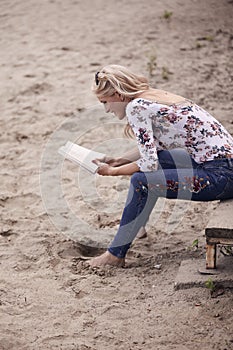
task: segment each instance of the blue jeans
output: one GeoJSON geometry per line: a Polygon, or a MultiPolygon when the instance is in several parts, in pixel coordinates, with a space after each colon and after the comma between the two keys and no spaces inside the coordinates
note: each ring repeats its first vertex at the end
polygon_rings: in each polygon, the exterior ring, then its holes
{"type": "Polygon", "coordinates": [[[170,151],[158,151],[159,165],[158,171],[152,172],[137,172],[132,175],[127,200],[123,212],[118,231],[108,249],[110,253],[119,258],[124,258],[139,229],[146,224],[149,219],[150,214],[158,198],[163,197],[171,199],[181,199],[197,201],[209,201],[233,198],[233,159],[218,159],[200,164],[196,163],[184,150],[177,149],[170,151]]]}

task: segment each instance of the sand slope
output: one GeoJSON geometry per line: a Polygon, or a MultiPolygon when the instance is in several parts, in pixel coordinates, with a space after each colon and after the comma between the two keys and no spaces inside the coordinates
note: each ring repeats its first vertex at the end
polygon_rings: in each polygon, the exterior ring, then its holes
{"type": "Polygon", "coordinates": [[[148,238],[135,242],[128,257],[125,269],[106,268],[93,270],[86,267],[84,258],[100,253],[108,243],[116,230],[127,191],[129,178],[97,178],[88,176],[68,162],[63,163],[56,150],[69,139],[80,142],[85,146],[116,154],[133,146],[122,137],[122,125],[110,115],[106,115],[90,91],[94,74],[99,67],[109,63],[123,64],[148,76],[154,86],[172,91],[192,99],[212,113],[233,133],[232,66],[233,39],[232,26],[233,2],[225,0],[147,1],[129,0],[90,1],[68,0],[19,1],[13,0],[0,3],[0,63],[1,71],[0,90],[1,161],[0,179],[1,183],[0,278],[0,350],[99,350],[180,349],[227,350],[233,348],[232,323],[233,301],[231,292],[227,291],[216,299],[211,298],[209,290],[200,288],[181,291],[174,291],[174,282],[181,260],[204,257],[205,251],[204,229],[214,204],[160,201],[148,226],[148,238]],[[195,251],[189,247],[195,239],[199,239],[199,248],[195,251]],[[154,267],[161,263],[160,271],[154,267]]]}

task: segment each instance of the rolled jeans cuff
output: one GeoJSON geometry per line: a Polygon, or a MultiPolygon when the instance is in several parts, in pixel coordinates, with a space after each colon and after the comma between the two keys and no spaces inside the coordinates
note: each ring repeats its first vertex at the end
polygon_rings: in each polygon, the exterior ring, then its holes
{"type": "Polygon", "coordinates": [[[122,246],[114,247],[109,247],[108,250],[111,254],[118,258],[123,258],[125,257],[127,252],[130,247],[131,243],[129,243],[127,244],[122,246]]]}

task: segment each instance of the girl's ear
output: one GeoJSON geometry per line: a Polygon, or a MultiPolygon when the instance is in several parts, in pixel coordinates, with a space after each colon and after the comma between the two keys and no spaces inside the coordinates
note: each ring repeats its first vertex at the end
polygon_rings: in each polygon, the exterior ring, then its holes
{"type": "Polygon", "coordinates": [[[122,101],[122,96],[119,94],[121,93],[115,92],[113,96],[119,100],[120,101],[122,101]]]}
{"type": "Polygon", "coordinates": [[[125,99],[125,97],[120,94],[121,93],[115,92],[115,94],[120,100],[121,101],[123,102],[125,99]]]}

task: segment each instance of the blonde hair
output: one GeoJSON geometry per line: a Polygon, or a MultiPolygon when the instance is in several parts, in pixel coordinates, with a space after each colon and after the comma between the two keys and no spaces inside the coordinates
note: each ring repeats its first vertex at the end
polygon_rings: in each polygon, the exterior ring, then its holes
{"type": "MultiPolygon", "coordinates": [[[[118,65],[108,65],[103,67],[100,71],[96,73],[95,77],[95,81],[93,85],[92,90],[98,98],[114,95],[116,93],[120,94],[124,98],[135,98],[139,94],[149,89],[149,83],[146,77],[136,74],[132,72],[124,66],[118,65]]],[[[134,137],[132,129],[128,122],[124,130],[124,134],[128,137],[134,137]]]]}
{"type": "Polygon", "coordinates": [[[125,67],[118,65],[109,65],[104,67],[97,73],[96,72],[95,82],[92,89],[93,91],[99,98],[114,95],[114,93],[118,93],[123,97],[133,98],[137,95],[149,89],[149,84],[147,79],[143,76],[134,73],[129,70],[125,67]]]}

